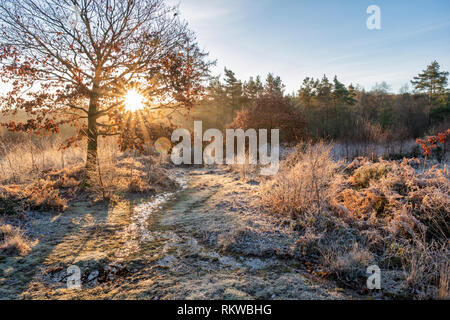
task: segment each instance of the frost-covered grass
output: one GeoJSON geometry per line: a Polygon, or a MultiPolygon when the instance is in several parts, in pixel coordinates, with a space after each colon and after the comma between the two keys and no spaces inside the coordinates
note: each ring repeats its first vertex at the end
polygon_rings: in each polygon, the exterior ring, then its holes
{"type": "Polygon", "coordinates": [[[450,189],[449,170],[446,165],[437,165],[423,169],[423,160],[413,159],[400,161],[370,160],[362,157],[349,164],[333,161],[332,145],[320,144],[299,147],[284,162],[281,170],[275,177],[264,184],[261,191],[261,205],[268,211],[281,217],[285,216],[293,218],[299,234],[296,246],[300,253],[315,258],[317,264],[324,266],[340,281],[362,281],[361,266],[375,264],[387,270],[401,270],[405,273],[402,285],[402,294],[419,298],[448,298],[449,259],[450,255],[448,244],[450,233],[450,189]]]}
{"type": "MultiPolygon", "coordinates": [[[[84,146],[76,147],[66,150],[60,150],[61,141],[60,137],[49,137],[37,140],[32,137],[14,136],[15,138],[0,137],[0,214],[15,214],[30,210],[62,212],[67,207],[68,201],[73,200],[80,192],[85,175],[84,162],[86,157],[84,146]]],[[[108,199],[127,194],[153,194],[162,190],[173,188],[175,184],[168,178],[164,168],[167,164],[167,160],[151,153],[144,155],[121,152],[114,139],[101,139],[99,147],[99,169],[90,185],[89,195],[101,199],[108,199]]]]}
{"type": "Polygon", "coordinates": [[[7,224],[0,224],[0,253],[10,255],[16,255],[23,256],[29,253],[32,249],[32,248],[36,243],[36,241],[31,241],[24,233],[20,228],[7,224]]]}

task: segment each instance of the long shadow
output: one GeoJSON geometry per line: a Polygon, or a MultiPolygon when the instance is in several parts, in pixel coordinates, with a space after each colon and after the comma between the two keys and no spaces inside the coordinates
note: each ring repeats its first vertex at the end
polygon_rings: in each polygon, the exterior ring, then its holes
{"type": "MultiPolygon", "coordinates": [[[[43,271],[41,267],[46,267],[55,266],[51,263],[46,266],[46,261],[59,246],[76,235],[80,235],[85,227],[82,222],[88,217],[94,220],[91,232],[83,236],[82,240],[77,246],[73,252],[67,252],[67,255],[73,256],[72,264],[78,255],[82,252],[88,242],[94,238],[98,227],[105,224],[108,218],[108,214],[112,211],[113,206],[106,204],[88,208],[88,202],[75,203],[64,212],[57,216],[46,213],[33,222],[33,228],[36,233],[41,233],[39,243],[34,247],[30,253],[22,257],[13,257],[0,254],[0,300],[8,300],[23,299],[22,294],[26,292],[35,276],[43,271]]],[[[66,268],[71,264],[70,264],[61,267],[66,268]]]]}

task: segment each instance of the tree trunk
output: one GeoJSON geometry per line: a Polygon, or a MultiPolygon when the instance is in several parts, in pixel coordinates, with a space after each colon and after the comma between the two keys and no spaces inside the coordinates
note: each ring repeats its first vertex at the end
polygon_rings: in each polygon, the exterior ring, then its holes
{"type": "MultiPolygon", "coordinates": [[[[97,118],[97,113],[98,95],[94,93],[91,96],[89,105],[88,124],[88,129],[87,136],[88,140],[87,147],[86,173],[84,184],[84,188],[88,188],[93,186],[95,182],[95,178],[97,174],[98,156],[97,148],[98,144],[97,118]]],[[[94,86],[94,92],[96,92],[95,88],[94,86]]]]}
{"type": "Polygon", "coordinates": [[[97,166],[97,160],[98,156],[97,153],[98,137],[96,125],[96,118],[94,117],[89,116],[88,121],[88,136],[87,153],[86,168],[87,174],[94,172],[96,172],[97,166]]]}

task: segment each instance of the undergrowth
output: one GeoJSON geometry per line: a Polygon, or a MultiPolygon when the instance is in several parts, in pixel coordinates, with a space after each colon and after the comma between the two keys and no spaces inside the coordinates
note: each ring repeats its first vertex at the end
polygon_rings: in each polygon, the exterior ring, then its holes
{"type": "Polygon", "coordinates": [[[426,170],[419,169],[417,164],[419,160],[387,161],[380,159],[374,162],[361,157],[349,164],[333,161],[330,152],[332,146],[320,143],[296,150],[285,160],[279,173],[261,187],[261,205],[268,211],[279,216],[293,218],[298,237],[294,250],[294,255],[312,259],[345,285],[354,282],[363,287],[365,279],[365,268],[374,263],[387,270],[401,270],[403,274],[401,294],[408,297],[421,298],[449,298],[449,265],[450,251],[448,245],[450,230],[449,210],[450,206],[450,191],[449,170],[445,165],[432,167],[426,170]]]}

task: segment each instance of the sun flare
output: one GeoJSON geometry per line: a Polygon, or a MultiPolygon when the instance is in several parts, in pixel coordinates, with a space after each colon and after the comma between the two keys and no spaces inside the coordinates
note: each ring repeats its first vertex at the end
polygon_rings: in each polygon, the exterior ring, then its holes
{"type": "Polygon", "coordinates": [[[125,97],[125,108],[127,111],[134,112],[140,110],[144,108],[144,97],[138,92],[134,89],[133,89],[129,91],[128,91],[125,97]]]}

